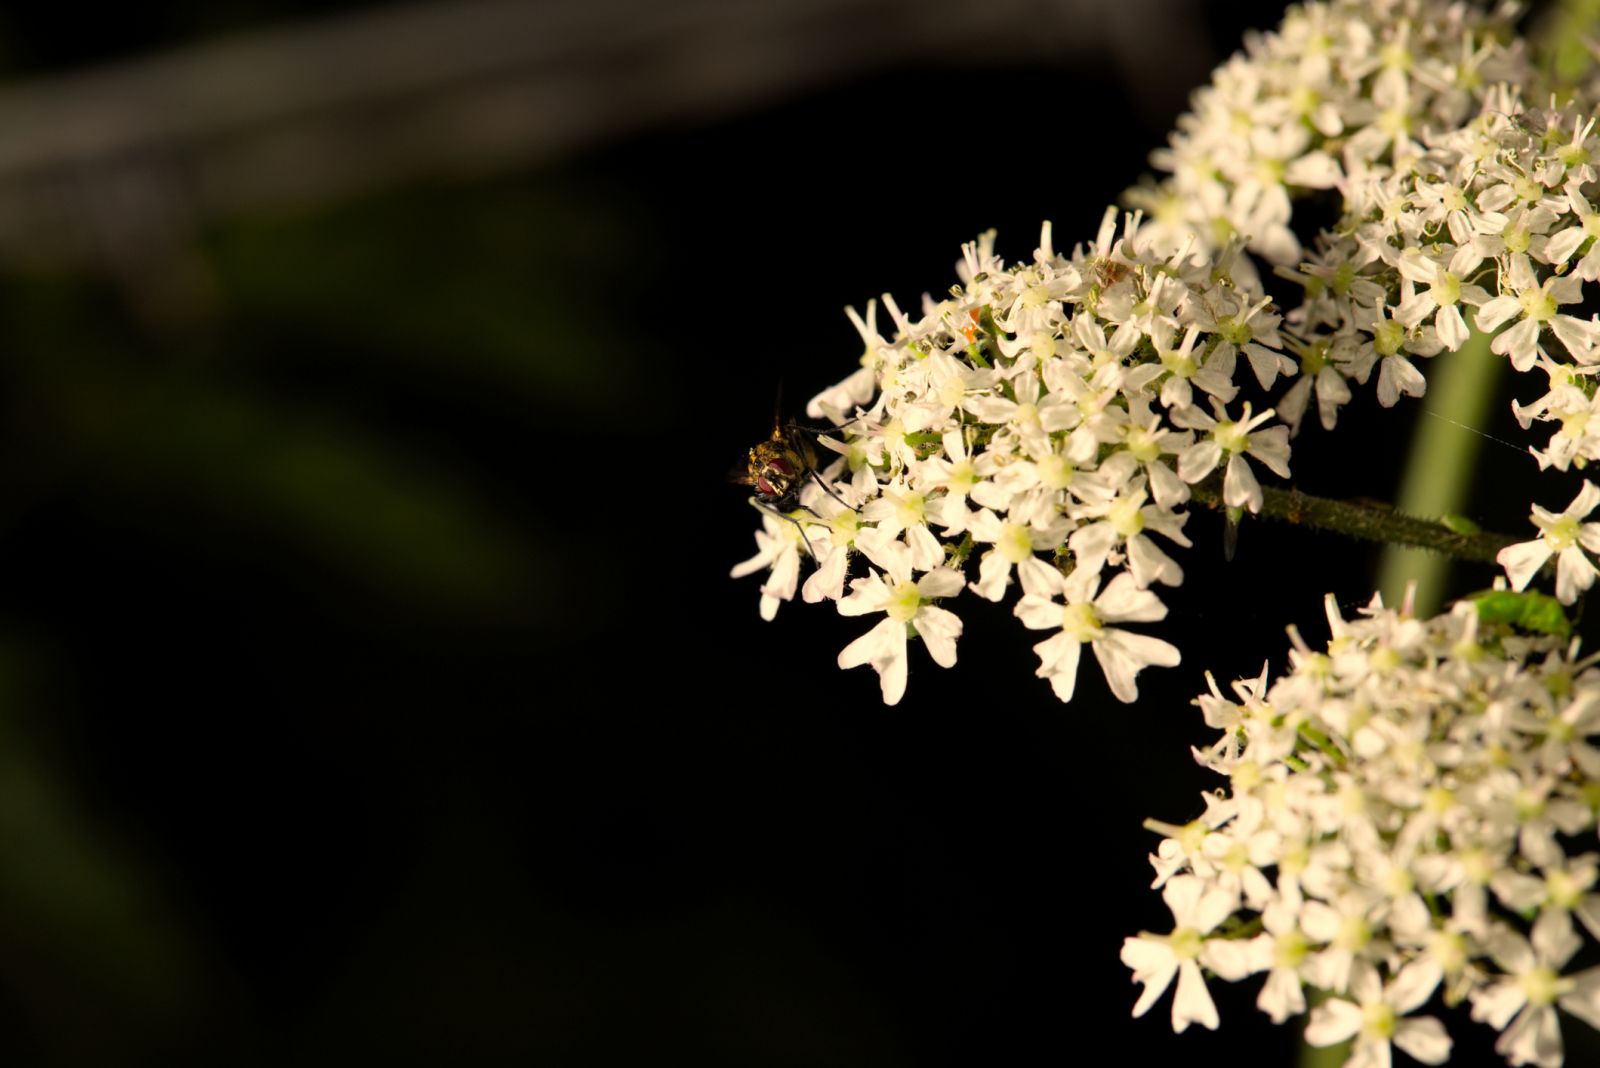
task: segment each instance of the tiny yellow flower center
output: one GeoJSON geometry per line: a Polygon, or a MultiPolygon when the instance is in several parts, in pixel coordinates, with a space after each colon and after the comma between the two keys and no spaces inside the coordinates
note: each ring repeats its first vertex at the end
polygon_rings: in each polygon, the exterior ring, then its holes
{"type": "Polygon", "coordinates": [[[1302,374],[1309,376],[1314,376],[1327,366],[1329,346],[1327,342],[1323,340],[1309,346],[1300,356],[1299,360],[1302,374]]]}
{"type": "Polygon", "coordinates": [[[1275,937],[1273,945],[1275,968],[1291,970],[1298,968],[1309,954],[1310,945],[1306,937],[1297,929],[1292,929],[1275,937]]]}
{"type": "Polygon", "coordinates": [[[1397,354],[1403,345],[1405,334],[1405,326],[1394,320],[1386,319],[1379,323],[1374,330],[1374,347],[1380,356],[1388,357],[1397,354]]]}
{"type": "Polygon", "coordinates": [[[1186,379],[1191,378],[1196,372],[1197,366],[1193,358],[1174,351],[1161,352],[1161,360],[1164,368],[1175,377],[1186,379]]]}
{"type": "Polygon", "coordinates": [[[952,465],[949,481],[949,486],[952,491],[959,494],[969,494],[978,481],[973,460],[961,460],[952,465]]]}
{"type": "Polygon", "coordinates": [[[1467,942],[1463,936],[1457,933],[1442,931],[1435,931],[1430,939],[1428,953],[1441,967],[1447,973],[1456,973],[1465,967],[1469,958],[1467,942]]]}
{"type": "Polygon", "coordinates": [[[1519,820],[1526,821],[1540,818],[1545,812],[1545,799],[1539,792],[1524,788],[1517,791],[1513,798],[1513,808],[1519,820]]]}
{"type": "Polygon", "coordinates": [[[1258,762],[1250,760],[1241,760],[1233,769],[1230,776],[1236,796],[1253,790],[1262,780],[1261,766],[1258,762]]]}
{"type": "Polygon", "coordinates": [[[1204,940],[1203,935],[1198,931],[1191,928],[1178,928],[1171,934],[1169,944],[1174,956],[1181,960],[1193,960],[1198,956],[1203,948],[1204,940]]]}
{"type": "Polygon", "coordinates": [[[1545,879],[1549,903],[1559,908],[1570,911],[1576,908],[1584,896],[1584,887],[1567,872],[1559,869],[1548,870],[1545,879]]]}
{"type": "Polygon", "coordinates": [[[832,531],[833,540],[837,543],[852,543],[859,529],[859,516],[855,511],[843,510],[829,519],[829,525],[832,531]]]}
{"type": "Polygon", "coordinates": [[[996,542],[996,548],[1008,562],[1014,565],[1022,562],[1032,556],[1033,548],[1030,533],[1026,526],[1014,523],[1004,523],[1000,535],[996,542]]]}
{"type": "Polygon", "coordinates": [[[1013,418],[1013,422],[1020,427],[1039,427],[1039,417],[1037,405],[1030,402],[1019,404],[1013,418]]]}
{"type": "Polygon", "coordinates": [[[1428,790],[1424,795],[1423,806],[1428,813],[1436,817],[1444,816],[1455,806],[1456,800],[1454,792],[1448,788],[1436,785],[1428,790]]]}
{"type": "Polygon", "coordinates": [[[1398,898],[1403,897],[1411,893],[1415,886],[1413,878],[1407,870],[1398,864],[1389,868],[1384,879],[1384,891],[1392,898],[1398,898]]]}
{"type": "Polygon", "coordinates": [[[925,522],[926,500],[921,493],[909,493],[904,495],[884,494],[893,500],[896,506],[896,515],[902,526],[908,527],[920,525],[925,522]]]}
{"type": "Polygon", "coordinates": [[[1116,532],[1124,538],[1129,538],[1137,534],[1143,529],[1144,521],[1137,498],[1119,497],[1109,507],[1107,518],[1116,532]]]}
{"type": "Polygon", "coordinates": [[[1410,127],[1410,120],[1406,107],[1402,104],[1393,106],[1382,112],[1378,118],[1377,124],[1380,130],[1390,136],[1402,135],[1408,132],[1410,127]]]}
{"type": "Polygon", "coordinates": [[[1157,433],[1143,427],[1133,426],[1128,431],[1125,445],[1131,455],[1142,463],[1148,463],[1157,459],[1160,454],[1159,437],[1157,433]]]}
{"type": "Polygon", "coordinates": [[[1553,1004],[1563,992],[1562,987],[1572,985],[1570,980],[1564,983],[1554,970],[1546,966],[1537,966],[1518,978],[1518,983],[1531,1005],[1541,1007],[1553,1004]]]}
{"type": "Polygon", "coordinates": [[[1396,1012],[1386,1003],[1378,1001],[1362,1005],[1362,1033],[1367,1038],[1386,1041],[1392,1038],[1397,1026],[1396,1012]]]}
{"type": "Polygon", "coordinates": [[[1062,615],[1062,629],[1071,638],[1081,643],[1088,643],[1102,638],[1104,634],[1100,621],[1091,604],[1086,603],[1064,605],[1062,615]]]}
{"type": "Polygon", "coordinates": [[[1050,302],[1051,296],[1046,286],[1034,285],[1024,290],[1021,301],[1024,307],[1035,309],[1043,307],[1050,302]]]}
{"type": "Polygon", "coordinates": [[[1506,226],[1502,234],[1502,238],[1507,251],[1513,253],[1522,253],[1527,251],[1531,243],[1531,231],[1524,225],[1506,226]]]}
{"type": "Polygon", "coordinates": [[[1257,161],[1256,168],[1257,179],[1265,186],[1270,186],[1282,184],[1284,179],[1285,168],[1282,161],[1263,157],[1257,161]]]}
{"type": "Polygon", "coordinates": [[[1562,551],[1572,548],[1577,542],[1580,525],[1578,518],[1570,516],[1560,516],[1544,530],[1543,536],[1551,545],[1554,551],[1562,551]]]}
{"type": "Polygon", "coordinates": [[[1456,305],[1461,300],[1462,285],[1461,280],[1456,276],[1440,269],[1435,282],[1430,285],[1430,294],[1436,303],[1441,307],[1448,307],[1456,305]]]}
{"type": "Polygon", "coordinates": [[[920,592],[914,583],[908,582],[896,583],[891,592],[891,598],[886,610],[888,617],[899,622],[908,623],[912,621],[920,608],[922,601],[920,592]]]}
{"type": "Polygon", "coordinates": [[[1227,316],[1218,320],[1216,333],[1225,341],[1237,346],[1245,344],[1252,339],[1253,333],[1247,322],[1242,321],[1236,316],[1227,316]]]}
{"type": "Polygon", "coordinates": [[[1335,271],[1330,283],[1330,287],[1335,295],[1342,297],[1347,295],[1357,276],[1357,269],[1348,261],[1341,264],[1335,271]]]}
{"type": "Polygon", "coordinates": [[[1042,483],[1053,490],[1062,490],[1070,486],[1075,477],[1076,471],[1075,466],[1062,455],[1053,453],[1038,461],[1036,469],[1042,483]]]}
{"type": "Polygon", "coordinates": [[[1030,351],[1041,363],[1055,356],[1057,352],[1056,340],[1050,332],[1041,330],[1034,334],[1030,343],[1030,351]]]}
{"type": "Polygon", "coordinates": [[[1413,57],[1403,41],[1391,41],[1380,50],[1380,62],[1385,68],[1403,71],[1411,68],[1413,61],[1413,57]]]}
{"type": "Polygon", "coordinates": [[[1518,297],[1526,318],[1539,322],[1548,321],[1557,314],[1558,306],[1556,300],[1541,288],[1525,290],[1518,297]]]}
{"type": "Polygon", "coordinates": [[[1212,432],[1214,440],[1226,452],[1235,453],[1244,451],[1248,446],[1248,432],[1244,430],[1242,424],[1230,421],[1220,421],[1212,432]]]}
{"type": "Polygon", "coordinates": [[[1457,857],[1462,867],[1463,874],[1468,883],[1480,886],[1485,885],[1497,868],[1496,864],[1485,850],[1475,847],[1470,847],[1457,852],[1457,857]]]}

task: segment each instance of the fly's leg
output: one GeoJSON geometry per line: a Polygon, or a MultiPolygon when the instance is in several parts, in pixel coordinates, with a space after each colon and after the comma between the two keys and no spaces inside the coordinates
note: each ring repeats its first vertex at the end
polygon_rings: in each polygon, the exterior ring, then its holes
{"type": "Polygon", "coordinates": [[[812,480],[824,490],[827,494],[844,507],[852,512],[856,512],[840,495],[814,468],[809,473],[812,480]]]}
{"type": "MultiPolygon", "coordinates": [[[[818,558],[801,522],[789,514],[777,510],[763,503],[759,499],[752,497],[748,502],[757,510],[784,520],[794,524],[801,537],[807,552],[815,562],[818,558]]],[[[813,515],[818,515],[813,510],[801,504],[801,507],[813,515]]]]}

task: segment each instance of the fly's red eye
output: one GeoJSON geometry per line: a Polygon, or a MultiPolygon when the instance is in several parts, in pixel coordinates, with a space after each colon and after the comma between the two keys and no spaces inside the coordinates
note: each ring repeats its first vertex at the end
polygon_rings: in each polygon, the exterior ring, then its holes
{"type": "Polygon", "coordinates": [[[768,466],[781,475],[788,476],[793,475],[793,470],[790,464],[786,460],[779,458],[774,458],[769,461],[768,466]]]}
{"type": "Polygon", "coordinates": [[[755,483],[757,491],[764,496],[773,497],[780,496],[777,492],[767,480],[763,477],[758,476],[755,483]]]}

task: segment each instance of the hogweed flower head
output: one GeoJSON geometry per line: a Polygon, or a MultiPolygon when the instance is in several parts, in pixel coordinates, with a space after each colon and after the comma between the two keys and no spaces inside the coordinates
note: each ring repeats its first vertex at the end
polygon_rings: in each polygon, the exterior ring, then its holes
{"type": "MultiPolygon", "coordinates": [[[[1599,765],[1586,738],[1600,731],[1600,669],[1562,637],[1530,635],[1484,619],[1472,601],[1431,619],[1418,619],[1374,601],[1348,620],[1330,595],[1326,607],[1332,637],[1315,651],[1295,631],[1290,671],[1268,687],[1264,679],[1238,684],[1235,702],[1214,688],[1195,702],[1224,736],[1196,754],[1202,765],[1228,778],[1227,792],[1206,797],[1208,817],[1195,836],[1170,824],[1154,862],[1160,884],[1185,883],[1185,897],[1228,902],[1231,924],[1206,915],[1210,926],[1199,932],[1214,977],[1229,981],[1268,972],[1258,1006],[1279,1022],[1305,1010],[1304,987],[1318,986],[1332,995],[1310,1017],[1306,1041],[1321,1046],[1353,1038],[1352,1064],[1384,1064],[1391,1045],[1430,1065],[1446,1060],[1452,1042],[1437,1019],[1414,1015],[1438,992],[1451,1004],[1470,999],[1474,1018],[1504,1031],[1497,1048],[1515,1064],[1561,1064],[1557,1009],[1593,1025],[1600,1024],[1600,969],[1562,973],[1585,942],[1600,940],[1600,859],[1592,850],[1599,765]],[[1246,858],[1264,881],[1242,883],[1230,858],[1246,858]]],[[[1123,957],[1146,987],[1134,1015],[1149,1008],[1152,970],[1146,934],[1126,941],[1123,957]]],[[[1215,1021],[1198,1007],[1212,1002],[1190,989],[1184,1020],[1215,1021]]]]}

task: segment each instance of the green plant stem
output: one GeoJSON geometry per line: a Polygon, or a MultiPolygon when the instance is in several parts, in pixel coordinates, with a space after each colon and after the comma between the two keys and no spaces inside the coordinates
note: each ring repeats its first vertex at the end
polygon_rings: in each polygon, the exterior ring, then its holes
{"type": "MultiPolygon", "coordinates": [[[[1260,517],[1337,533],[1364,540],[1429,550],[1459,559],[1493,564],[1498,551],[1520,539],[1495,533],[1462,534],[1435,520],[1410,515],[1379,505],[1317,497],[1295,490],[1263,487],[1263,504],[1260,517]]],[[[1196,502],[1215,508],[1222,508],[1222,478],[1219,472],[1190,488],[1196,502]]]]}
{"type": "MultiPolygon", "coordinates": [[[[1398,510],[1415,515],[1440,515],[1465,512],[1469,506],[1478,456],[1486,438],[1468,428],[1483,426],[1490,416],[1507,361],[1489,351],[1490,337],[1476,331],[1459,351],[1435,358],[1428,369],[1428,384],[1396,500],[1398,510]]],[[[1380,563],[1376,586],[1389,604],[1398,604],[1408,585],[1415,582],[1414,610],[1429,614],[1442,606],[1449,582],[1450,560],[1434,555],[1391,546],[1380,563]]]]}

